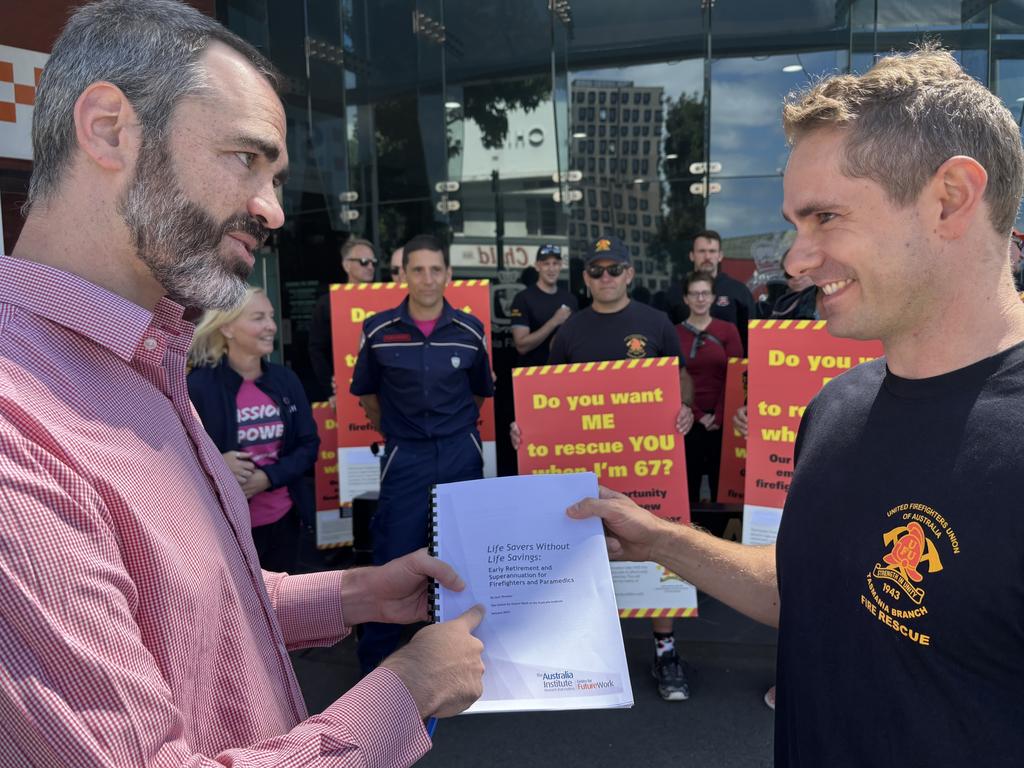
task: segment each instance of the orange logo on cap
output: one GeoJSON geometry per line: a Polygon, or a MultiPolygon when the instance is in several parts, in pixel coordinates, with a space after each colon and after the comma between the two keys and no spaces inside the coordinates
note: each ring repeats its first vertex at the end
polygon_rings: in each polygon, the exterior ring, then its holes
{"type": "Polygon", "coordinates": [[[606,252],[611,250],[611,241],[607,239],[599,239],[595,244],[594,248],[595,252],[606,252]]]}

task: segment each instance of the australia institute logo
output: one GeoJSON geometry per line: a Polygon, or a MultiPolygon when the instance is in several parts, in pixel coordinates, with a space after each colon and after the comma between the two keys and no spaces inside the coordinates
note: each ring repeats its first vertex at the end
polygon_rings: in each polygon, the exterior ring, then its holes
{"type": "Polygon", "coordinates": [[[918,626],[929,613],[926,601],[927,591],[944,568],[943,559],[954,557],[960,553],[960,545],[955,532],[944,517],[929,506],[918,503],[905,503],[890,509],[886,517],[898,524],[883,532],[881,538],[884,552],[868,573],[866,579],[867,594],[861,594],[861,603],[869,613],[897,633],[922,646],[931,645],[931,637],[918,626]]]}
{"type": "Polygon", "coordinates": [[[624,338],[626,346],[626,353],[629,358],[644,358],[647,354],[647,344],[648,340],[645,336],[637,334],[632,334],[624,338]]]}

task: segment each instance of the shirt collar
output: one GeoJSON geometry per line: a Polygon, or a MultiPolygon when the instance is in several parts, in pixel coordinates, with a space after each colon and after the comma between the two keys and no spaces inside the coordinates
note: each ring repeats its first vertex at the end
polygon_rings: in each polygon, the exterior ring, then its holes
{"type": "MultiPolygon", "coordinates": [[[[436,329],[450,322],[455,311],[446,299],[443,299],[443,306],[442,311],[437,320],[435,327],[436,329]]],[[[416,322],[411,316],[408,308],[409,300],[408,295],[399,306],[399,315],[402,321],[411,326],[415,326],[416,322]]]]}
{"type": "Polygon", "coordinates": [[[64,327],[109,349],[126,362],[132,359],[142,339],[155,327],[167,335],[169,346],[180,351],[188,351],[194,326],[183,319],[184,308],[166,298],[161,298],[152,312],[79,276],[43,264],[3,255],[0,259],[0,302],[16,306],[64,327]]]}

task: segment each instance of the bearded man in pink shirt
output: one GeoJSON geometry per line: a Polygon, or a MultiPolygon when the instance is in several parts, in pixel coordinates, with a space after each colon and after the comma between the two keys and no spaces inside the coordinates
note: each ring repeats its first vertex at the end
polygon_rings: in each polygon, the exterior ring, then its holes
{"type": "Polygon", "coordinates": [[[243,298],[255,251],[284,220],[277,193],[287,170],[284,110],[275,90],[279,77],[261,54],[214,21],[176,0],[103,0],[76,11],[55,47],[39,84],[33,125],[34,167],[27,220],[13,257],[0,259],[0,588],[0,700],[6,720],[0,736],[0,762],[14,765],[159,766],[406,766],[431,746],[422,719],[459,713],[481,693],[480,643],[471,634],[483,614],[477,607],[453,622],[428,627],[320,715],[308,718],[287,651],[336,643],[361,621],[409,623],[426,619],[428,578],[459,589],[462,581],[449,567],[419,551],[383,567],[296,576],[261,571],[251,539],[246,497],[194,413],[185,384],[185,361],[192,330],[184,308],[227,308],[243,298]]]}

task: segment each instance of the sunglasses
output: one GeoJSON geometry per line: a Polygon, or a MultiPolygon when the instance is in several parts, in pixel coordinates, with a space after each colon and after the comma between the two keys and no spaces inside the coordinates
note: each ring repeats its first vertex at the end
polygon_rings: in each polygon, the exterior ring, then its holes
{"type": "Polygon", "coordinates": [[[376,259],[358,258],[348,258],[344,261],[353,262],[357,262],[360,266],[365,267],[372,265],[374,266],[378,263],[376,259]]]}
{"type": "Polygon", "coordinates": [[[586,267],[586,272],[592,279],[600,279],[606,272],[612,277],[620,277],[629,266],[622,263],[614,263],[614,264],[603,266],[593,265],[586,267]]]}
{"type": "Polygon", "coordinates": [[[390,269],[390,273],[393,277],[399,275],[401,271],[401,267],[391,267],[390,269]]]}
{"type": "Polygon", "coordinates": [[[561,250],[559,246],[549,245],[539,249],[537,255],[537,261],[548,256],[554,256],[561,257],[561,250]]]}
{"type": "Polygon", "coordinates": [[[688,291],[686,296],[696,299],[700,299],[709,298],[714,295],[712,291],[705,290],[701,291],[688,291]]]}

